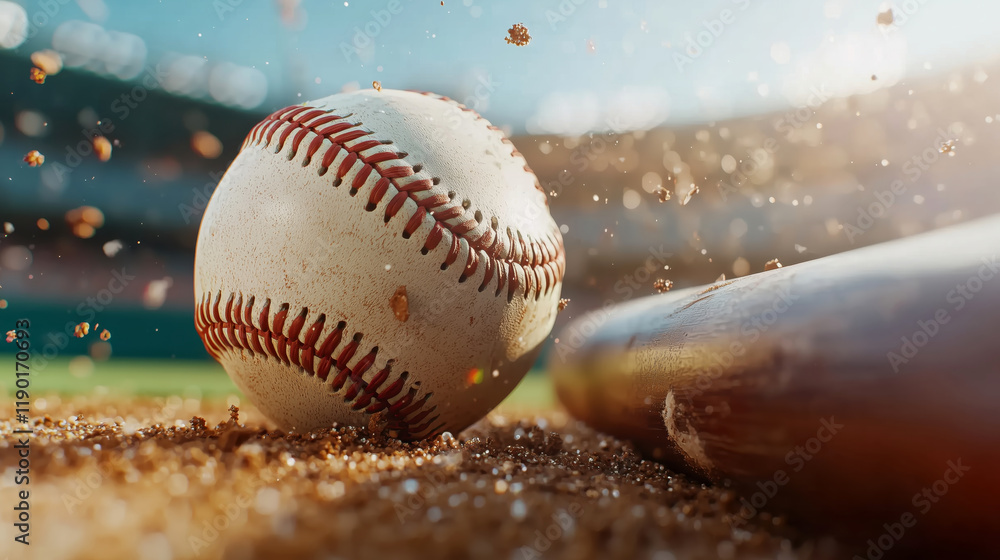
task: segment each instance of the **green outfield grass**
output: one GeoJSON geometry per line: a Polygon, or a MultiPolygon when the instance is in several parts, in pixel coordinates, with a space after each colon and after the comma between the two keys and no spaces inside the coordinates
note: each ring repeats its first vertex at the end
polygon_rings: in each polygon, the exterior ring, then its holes
{"type": "MultiPolygon", "coordinates": [[[[37,396],[54,393],[65,395],[89,394],[96,391],[125,396],[199,396],[203,398],[221,398],[240,393],[221,366],[211,361],[116,359],[105,362],[89,362],[85,359],[72,363],[70,359],[56,359],[46,364],[44,369],[31,371],[31,394],[37,396]]],[[[555,400],[550,381],[539,371],[532,371],[502,404],[523,409],[548,409],[554,406],[555,400]]],[[[2,385],[8,396],[13,394],[15,377],[11,374],[2,385]]],[[[13,363],[13,356],[0,355],[0,363],[8,358],[13,363]]]]}

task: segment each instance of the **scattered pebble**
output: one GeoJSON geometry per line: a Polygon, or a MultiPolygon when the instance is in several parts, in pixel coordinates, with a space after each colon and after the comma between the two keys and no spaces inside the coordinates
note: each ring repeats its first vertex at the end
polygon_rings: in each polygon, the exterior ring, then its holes
{"type": "Polygon", "coordinates": [[[767,271],[774,270],[782,267],[782,265],[776,257],[774,259],[767,261],[764,268],[766,272],[767,271]]]}

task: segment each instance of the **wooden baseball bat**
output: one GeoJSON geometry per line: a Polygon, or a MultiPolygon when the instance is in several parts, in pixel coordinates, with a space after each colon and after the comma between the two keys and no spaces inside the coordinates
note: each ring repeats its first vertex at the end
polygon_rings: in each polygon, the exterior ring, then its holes
{"type": "Polygon", "coordinates": [[[1000,216],[702,287],[648,297],[586,314],[561,332],[548,364],[560,399],[573,415],[601,431],[633,440],[644,453],[673,467],[734,488],[741,508],[733,524],[753,523],[760,510],[787,514],[800,525],[839,535],[859,558],[879,558],[891,549],[996,552],[1000,511],[1000,216]]]}

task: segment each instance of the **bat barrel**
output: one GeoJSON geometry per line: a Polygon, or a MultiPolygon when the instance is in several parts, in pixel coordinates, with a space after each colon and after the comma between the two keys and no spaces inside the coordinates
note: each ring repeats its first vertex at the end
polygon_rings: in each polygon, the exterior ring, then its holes
{"type": "Polygon", "coordinates": [[[859,557],[880,555],[868,546],[918,549],[986,550],[985,538],[1000,525],[996,509],[1000,495],[1000,353],[1000,219],[993,218],[712,285],[645,298],[582,316],[564,329],[549,364],[561,400],[573,415],[602,431],[633,440],[647,454],[676,468],[736,488],[742,506],[734,524],[751,523],[759,510],[787,512],[802,525],[836,533],[857,546],[859,557]]]}

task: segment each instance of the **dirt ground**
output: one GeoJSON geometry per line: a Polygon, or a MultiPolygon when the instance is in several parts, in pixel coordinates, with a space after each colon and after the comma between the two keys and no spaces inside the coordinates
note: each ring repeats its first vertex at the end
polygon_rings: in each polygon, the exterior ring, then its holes
{"type": "MultiPolygon", "coordinates": [[[[165,560],[195,558],[253,559],[420,558],[626,558],[668,560],[691,558],[833,558],[844,554],[832,539],[804,538],[785,525],[784,519],[761,514],[753,525],[733,529],[728,521],[738,511],[733,492],[696,483],[653,462],[642,460],[627,443],[596,433],[559,412],[537,415],[499,410],[456,437],[446,434],[431,442],[406,444],[369,433],[368,429],[340,428],[301,435],[274,432],[251,406],[227,408],[227,402],[179,398],[126,400],[104,397],[50,397],[34,404],[46,414],[35,419],[35,436],[30,445],[30,546],[14,543],[13,510],[16,461],[14,424],[0,422],[0,557],[55,560],[63,558],[165,560]]],[[[11,418],[12,404],[3,404],[0,417],[11,418]]]]}

